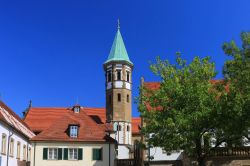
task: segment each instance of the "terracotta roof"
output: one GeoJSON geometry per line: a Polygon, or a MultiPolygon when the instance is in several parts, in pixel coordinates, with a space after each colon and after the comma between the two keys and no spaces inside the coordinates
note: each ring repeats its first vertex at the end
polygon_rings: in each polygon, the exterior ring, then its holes
{"type": "Polygon", "coordinates": [[[144,82],[143,85],[147,88],[151,90],[156,90],[160,88],[160,82],[144,82]]]}
{"type": "Polygon", "coordinates": [[[106,121],[106,109],[104,108],[84,108],[84,110],[87,114],[88,115],[99,124],[104,124],[106,121]]]}
{"type": "Polygon", "coordinates": [[[60,118],[67,113],[70,108],[55,108],[51,107],[43,108],[35,108],[31,107],[28,111],[25,117],[24,122],[29,126],[32,131],[36,132],[40,132],[48,128],[52,123],[60,118]]]}
{"type": "MultiPolygon", "coordinates": [[[[43,107],[45,108],[39,107],[31,107],[28,111],[24,120],[24,122],[28,124],[32,131],[37,132],[41,132],[45,130],[50,127],[53,123],[61,118],[70,110],[73,108],[59,107],[43,107]]],[[[83,111],[104,129],[109,131],[112,130],[113,126],[112,125],[108,125],[104,122],[106,122],[106,112],[105,108],[97,108],[81,107],[81,111],[83,111]]],[[[139,132],[138,125],[140,124],[134,123],[134,119],[138,119],[136,118],[132,118],[132,132],[134,132],[138,133],[139,132]]]]}
{"type": "Polygon", "coordinates": [[[30,140],[37,141],[47,141],[45,140],[54,141],[77,141],[94,142],[98,142],[115,141],[112,139],[107,137],[106,134],[105,130],[102,126],[97,124],[91,117],[87,115],[83,109],[78,113],[74,113],[73,110],[69,109],[64,109],[65,113],[65,114],[61,116],[52,122],[47,129],[44,130],[39,134],[30,140]],[[79,127],[78,133],[79,133],[78,137],[76,138],[71,138],[68,131],[70,125],[78,125],[79,127]]]}
{"type": "MultiPolygon", "coordinates": [[[[151,90],[156,90],[160,88],[160,82],[144,82],[143,85],[147,88],[151,90]]],[[[213,85],[220,83],[222,83],[224,81],[220,79],[218,80],[210,80],[210,83],[215,84],[213,85]]],[[[227,91],[229,89],[228,85],[225,87],[227,91]]]]}
{"type": "Polygon", "coordinates": [[[0,101],[0,119],[8,124],[27,137],[30,138],[34,137],[35,135],[29,128],[22,120],[18,115],[7,106],[4,102],[0,101]]]}
{"type": "Polygon", "coordinates": [[[141,119],[140,117],[136,117],[132,118],[132,134],[140,134],[141,119]]]}

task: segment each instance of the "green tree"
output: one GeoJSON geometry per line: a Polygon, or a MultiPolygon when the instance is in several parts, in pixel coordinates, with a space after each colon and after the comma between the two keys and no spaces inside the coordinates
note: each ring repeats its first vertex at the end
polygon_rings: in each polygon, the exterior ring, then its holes
{"type": "Polygon", "coordinates": [[[155,64],[151,65],[151,70],[161,79],[160,84],[160,88],[156,90],[152,90],[142,87],[139,101],[139,109],[146,125],[142,129],[142,133],[146,136],[148,144],[161,147],[170,152],[173,150],[184,150],[186,154],[197,159],[199,165],[203,165],[203,162],[208,152],[223,144],[226,147],[240,146],[244,145],[245,141],[250,141],[249,135],[250,119],[249,121],[250,109],[250,33],[245,32],[241,34],[242,48],[238,47],[234,41],[228,43],[224,43],[223,47],[224,53],[230,57],[225,63],[223,68],[224,80],[220,81],[211,81],[216,75],[214,64],[209,57],[202,58],[196,57],[189,64],[181,58],[180,54],[177,54],[176,63],[172,64],[167,60],[157,59],[155,64]]]}
{"type": "Polygon", "coordinates": [[[218,92],[214,88],[214,84],[210,82],[216,75],[214,63],[211,62],[209,57],[202,58],[195,57],[191,63],[189,64],[181,58],[180,54],[177,54],[176,63],[172,64],[167,60],[162,60],[158,57],[155,64],[151,65],[151,69],[155,74],[161,78],[159,90],[150,90],[143,87],[141,91],[139,109],[146,125],[142,129],[143,134],[148,138],[147,141],[150,145],[162,147],[167,151],[180,150],[184,150],[186,154],[197,159],[200,165],[202,165],[207,149],[210,148],[209,141],[213,133],[216,126],[217,114],[216,110],[218,106],[217,101],[218,92]]]}
{"type": "Polygon", "coordinates": [[[228,125],[220,126],[221,131],[217,134],[219,140],[228,139],[228,145],[233,145],[237,146],[237,142],[240,142],[239,139],[242,140],[242,136],[244,136],[245,140],[249,141],[249,132],[250,122],[249,118],[250,112],[250,32],[242,32],[241,35],[242,46],[241,48],[237,46],[235,41],[228,42],[223,44],[223,49],[226,55],[231,58],[225,62],[223,72],[225,79],[224,83],[229,86],[229,90],[221,95],[220,106],[223,108],[219,109],[223,112],[220,114],[227,117],[221,117],[220,119],[229,122],[228,125]]]}

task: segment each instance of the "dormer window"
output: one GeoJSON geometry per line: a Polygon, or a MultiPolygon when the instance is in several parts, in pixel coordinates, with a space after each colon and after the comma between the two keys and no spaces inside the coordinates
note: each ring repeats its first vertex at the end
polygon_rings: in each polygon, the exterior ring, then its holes
{"type": "Polygon", "coordinates": [[[73,109],[74,113],[79,113],[80,111],[80,106],[75,106],[73,109]]]}
{"type": "Polygon", "coordinates": [[[78,130],[79,126],[75,125],[70,125],[70,137],[73,138],[77,138],[78,136],[78,130]]]}

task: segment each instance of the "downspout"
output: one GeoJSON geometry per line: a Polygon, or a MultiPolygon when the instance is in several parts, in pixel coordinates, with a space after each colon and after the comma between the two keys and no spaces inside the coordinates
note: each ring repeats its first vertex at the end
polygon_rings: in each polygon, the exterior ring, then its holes
{"type": "Polygon", "coordinates": [[[109,166],[110,166],[111,162],[110,163],[111,159],[110,157],[111,157],[110,151],[111,153],[110,141],[109,142],[109,166]]]}
{"type": "Polygon", "coordinates": [[[33,162],[33,166],[35,166],[35,157],[36,147],[36,143],[34,143],[34,149],[33,162]]]}
{"type": "Polygon", "coordinates": [[[6,166],[10,165],[9,164],[9,149],[10,143],[10,139],[13,134],[14,133],[9,130],[8,142],[7,151],[7,159],[6,166]]]}

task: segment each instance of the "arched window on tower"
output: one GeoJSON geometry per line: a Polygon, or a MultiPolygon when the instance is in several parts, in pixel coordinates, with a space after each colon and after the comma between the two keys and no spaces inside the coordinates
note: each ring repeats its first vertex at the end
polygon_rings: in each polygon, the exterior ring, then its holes
{"type": "Polygon", "coordinates": [[[127,101],[129,104],[129,95],[127,95],[127,101]]]}
{"type": "Polygon", "coordinates": [[[119,92],[117,96],[118,100],[117,98],[118,102],[121,102],[121,94],[119,92]]]}
{"type": "Polygon", "coordinates": [[[131,126],[127,125],[127,131],[130,131],[130,127],[131,126]]]}
{"type": "Polygon", "coordinates": [[[108,71],[107,74],[107,82],[111,82],[112,80],[112,75],[111,71],[108,71]]]}
{"type": "Polygon", "coordinates": [[[121,70],[117,70],[117,80],[121,80],[121,70]]]}
{"type": "Polygon", "coordinates": [[[121,125],[117,125],[117,131],[121,131],[121,125]]]}
{"type": "Polygon", "coordinates": [[[127,82],[130,82],[130,73],[131,72],[127,71],[127,82]]]}

